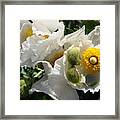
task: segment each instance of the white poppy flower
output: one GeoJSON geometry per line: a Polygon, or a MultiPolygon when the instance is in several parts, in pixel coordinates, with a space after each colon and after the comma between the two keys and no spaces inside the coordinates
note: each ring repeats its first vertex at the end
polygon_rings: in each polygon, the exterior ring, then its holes
{"type": "Polygon", "coordinates": [[[81,39],[81,37],[75,38],[80,42],[77,42],[77,44],[71,39],[73,36],[70,38],[68,39],[71,40],[68,44],[72,41],[72,45],[70,48],[65,51],[64,58],[65,73],[65,77],[70,85],[74,88],[77,89],[84,90],[85,92],[88,90],[92,91],[90,92],[98,91],[99,82],[100,76],[99,78],[100,64],[100,44],[99,46],[100,40],[100,28],[98,25],[88,36],[83,35],[81,39]]]}
{"type": "Polygon", "coordinates": [[[39,60],[43,60],[54,50],[60,49],[59,48],[59,44],[58,44],[64,35],[64,26],[63,22],[61,22],[53,20],[54,21],[50,20],[52,21],[33,21],[33,23],[31,24],[25,23],[23,27],[23,29],[21,29],[21,33],[24,34],[25,32],[25,37],[24,36],[24,35],[21,36],[21,40],[22,38],[24,42],[22,44],[21,51],[20,59],[21,61],[21,65],[26,65],[24,64],[30,65],[34,63],[34,62],[39,60]],[[27,34],[26,36],[25,30],[27,29],[29,31],[30,29],[28,28],[32,27],[32,35],[30,36],[27,34]],[[24,40],[26,38],[25,42],[24,40]],[[25,25],[25,29],[24,27],[25,25]]]}
{"type": "MultiPolygon", "coordinates": [[[[85,73],[83,69],[79,69],[79,73],[78,80],[80,76],[81,81],[80,81],[77,85],[75,80],[74,83],[71,83],[68,79],[66,75],[66,65],[68,65],[66,62],[66,57],[67,51],[73,47],[77,47],[80,48],[81,55],[87,50],[90,48],[99,48],[99,44],[98,44],[94,45],[93,43],[95,34],[91,34],[93,35],[90,40],[88,40],[88,36],[84,34],[84,32],[83,28],[71,34],[67,35],[63,38],[62,42],[59,43],[61,46],[64,45],[66,51],[67,48],[67,50],[64,55],[64,56],[55,61],[55,64],[53,68],[49,63],[49,62],[42,61],[38,61],[36,64],[40,62],[44,63],[43,64],[46,75],[47,76],[45,76],[34,84],[29,92],[32,93],[35,91],[38,92],[43,92],[47,94],[53,98],[54,99],[67,100],[65,99],[72,100],[70,99],[74,100],[74,99],[78,100],[79,98],[75,89],[84,90],[82,91],[87,92],[89,89],[92,93],[100,91],[99,90],[99,84],[96,85],[91,87],[91,84],[95,83],[97,79],[99,82],[99,72],[95,74],[93,74],[85,73]],[[77,41],[77,45],[76,43],[77,41]]],[[[96,62],[96,58],[92,58],[91,61],[92,63],[96,62]]],[[[77,69],[81,67],[78,66],[80,65],[76,66],[77,69]]],[[[94,31],[96,32],[96,27],[94,31]]],[[[71,69],[71,71],[70,74],[72,71],[71,69]]],[[[97,42],[99,43],[99,41],[97,42]]],[[[76,78],[77,80],[77,77],[76,78]]]]}

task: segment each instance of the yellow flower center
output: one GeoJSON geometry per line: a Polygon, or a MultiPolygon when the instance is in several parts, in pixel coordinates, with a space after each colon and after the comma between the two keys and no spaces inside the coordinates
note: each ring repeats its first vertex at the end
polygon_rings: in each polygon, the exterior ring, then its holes
{"type": "Polygon", "coordinates": [[[32,28],[28,28],[30,29],[26,30],[26,38],[33,35],[33,33],[32,28]]]}
{"type": "Polygon", "coordinates": [[[87,73],[98,73],[100,70],[100,49],[98,48],[88,48],[88,49],[84,51],[82,55],[82,59],[83,65],[87,73]]]}

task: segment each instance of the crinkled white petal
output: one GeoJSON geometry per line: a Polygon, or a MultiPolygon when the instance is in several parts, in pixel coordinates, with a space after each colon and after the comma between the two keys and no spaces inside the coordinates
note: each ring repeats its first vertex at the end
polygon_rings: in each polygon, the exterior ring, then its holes
{"type": "Polygon", "coordinates": [[[31,91],[30,89],[30,93],[35,92],[33,91],[39,92],[43,92],[51,96],[52,98],[62,100],[78,100],[79,98],[77,93],[75,89],[71,88],[67,83],[64,77],[63,72],[63,66],[62,64],[63,58],[58,59],[55,63],[55,66],[52,70],[50,74],[47,75],[49,76],[43,76],[45,77],[39,80],[39,81],[34,84],[33,85],[31,91]]]}
{"type": "Polygon", "coordinates": [[[84,89],[86,88],[80,89],[85,93],[89,91],[94,94],[94,93],[99,91],[100,89],[100,85],[98,85],[98,86],[93,89],[94,88],[84,89]]]}
{"type": "Polygon", "coordinates": [[[24,65],[28,62],[26,61],[31,61],[28,59],[31,59],[32,54],[33,56],[33,51],[34,47],[37,43],[39,40],[40,39],[36,36],[34,35],[32,36],[27,38],[27,40],[23,42],[21,46],[22,46],[20,52],[21,56],[20,54],[21,65],[24,65]]]}
{"type": "Polygon", "coordinates": [[[32,88],[29,90],[29,93],[32,94],[34,92],[42,92],[49,95],[50,96],[54,99],[57,99],[55,100],[59,99],[58,95],[56,94],[48,83],[48,77],[47,76],[43,76],[40,80],[33,84],[32,88]]]}
{"type": "Polygon", "coordinates": [[[27,59],[25,62],[21,62],[21,59],[20,62],[20,66],[22,66],[26,65],[30,67],[33,67],[33,63],[32,63],[31,59],[27,59]]]}
{"type": "Polygon", "coordinates": [[[94,45],[95,46],[99,44],[100,44],[100,26],[96,26],[95,29],[88,34],[88,39],[91,40],[94,45]]]}
{"type": "Polygon", "coordinates": [[[33,63],[39,60],[44,60],[45,57],[49,55],[52,51],[57,49],[59,48],[59,44],[58,44],[62,37],[63,37],[64,33],[64,24],[61,22],[58,27],[58,31],[57,32],[53,32],[48,38],[49,39],[44,40],[39,37],[40,36],[32,35],[32,36],[27,38],[27,41],[23,42],[21,52],[21,64],[24,65],[24,63],[27,59],[28,61],[30,58],[33,63]]]}
{"type": "Polygon", "coordinates": [[[41,31],[41,35],[43,33],[47,34],[51,34],[53,32],[58,29],[59,24],[59,20],[33,20],[33,29],[34,33],[36,31],[41,31]]]}
{"type": "Polygon", "coordinates": [[[46,56],[44,60],[50,62],[51,65],[54,66],[55,61],[59,58],[63,56],[64,52],[64,51],[63,47],[59,46],[58,48],[52,51],[51,52],[47,57],[46,56]]]}
{"type": "MultiPolygon", "coordinates": [[[[22,44],[21,55],[21,64],[25,62],[27,60],[31,59],[32,62],[34,62],[38,60],[43,60],[48,53],[47,54],[48,48],[50,51],[49,47],[51,43],[52,45],[52,41],[48,40],[43,40],[39,39],[39,37],[35,35],[32,35],[34,36],[28,38],[27,41],[26,41],[22,44]]],[[[54,47],[53,48],[54,50],[54,47]]]]}
{"type": "Polygon", "coordinates": [[[71,45],[78,45],[78,44],[82,39],[86,39],[88,37],[86,36],[85,35],[85,26],[83,26],[83,27],[75,32],[72,33],[67,35],[61,40],[59,44],[61,45],[59,46],[64,46],[65,49],[69,48],[71,45]]]}
{"type": "Polygon", "coordinates": [[[83,39],[79,42],[78,46],[79,45],[81,52],[82,55],[82,52],[86,50],[86,49],[94,46],[92,43],[93,42],[87,39],[83,39]]]}
{"type": "Polygon", "coordinates": [[[58,70],[60,73],[60,74],[64,76],[64,66],[63,61],[64,63],[63,59],[65,58],[62,57],[58,59],[55,61],[54,69],[58,70]]]}
{"type": "Polygon", "coordinates": [[[64,31],[65,27],[63,23],[64,22],[59,22],[58,26],[57,27],[58,31],[56,32],[54,32],[50,35],[55,36],[60,39],[58,40],[61,41],[61,40],[64,36],[64,31]]]}
{"type": "Polygon", "coordinates": [[[51,34],[51,33],[47,27],[48,26],[46,26],[38,21],[38,20],[34,21],[33,20],[32,29],[33,29],[33,33],[46,34],[51,34]]]}
{"type": "Polygon", "coordinates": [[[57,30],[60,23],[59,20],[45,20],[44,19],[43,24],[47,26],[48,29],[52,32],[56,31],[57,30]]]}

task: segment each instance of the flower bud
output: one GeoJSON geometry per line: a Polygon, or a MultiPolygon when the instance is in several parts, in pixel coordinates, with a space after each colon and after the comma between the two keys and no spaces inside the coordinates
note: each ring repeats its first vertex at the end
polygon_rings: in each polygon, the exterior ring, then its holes
{"type": "Polygon", "coordinates": [[[71,65],[76,65],[80,64],[80,48],[78,47],[73,47],[75,48],[71,48],[67,53],[67,57],[68,61],[71,65]]]}
{"type": "Polygon", "coordinates": [[[68,69],[67,70],[66,75],[68,80],[73,83],[79,83],[80,79],[80,77],[79,72],[75,69],[77,68],[70,68],[68,69]]]}

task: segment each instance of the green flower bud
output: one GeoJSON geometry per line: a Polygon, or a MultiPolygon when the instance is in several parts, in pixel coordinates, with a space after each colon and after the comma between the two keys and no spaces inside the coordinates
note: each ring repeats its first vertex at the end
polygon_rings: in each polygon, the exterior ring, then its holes
{"type": "Polygon", "coordinates": [[[80,48],[78,47],[73,47],[75,48],[71,48],[67,53],[67,57],[68,61],[71,65],[76,65],[80,64],[80,48]]]}
{"type": "Polygon", "coordinates": [[[80,76],[77,70],[75,69],[77,68],[71,68],[67,70],[66,75],[68,80],[73,83],[79,83],[80,79],[80,76]]]}

